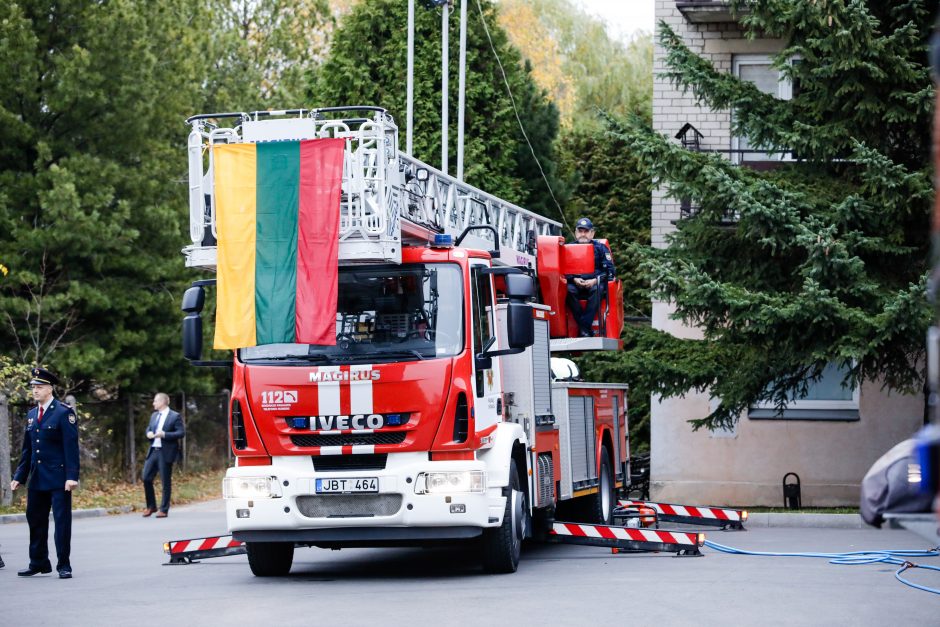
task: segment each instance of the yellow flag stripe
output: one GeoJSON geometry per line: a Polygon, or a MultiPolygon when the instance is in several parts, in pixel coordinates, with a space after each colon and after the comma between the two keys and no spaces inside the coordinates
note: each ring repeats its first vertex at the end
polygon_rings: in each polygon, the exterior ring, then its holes
{"type": "Polygon", "coordinates": [[[256,345],[255,301],[256,191],[256,153],[254,144],[230,144],[213,146],[215,181],[216,220],[218,237],[217,256],[217,301],[214,349],[233,349],[256,345]]]}

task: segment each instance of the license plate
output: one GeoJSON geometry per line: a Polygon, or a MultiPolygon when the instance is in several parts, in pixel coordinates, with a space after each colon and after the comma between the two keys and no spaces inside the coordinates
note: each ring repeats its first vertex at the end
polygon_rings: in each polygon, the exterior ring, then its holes
{"type": "Polygon", "coordinates": [[[378,481],[377,477],[368,477],[366,478],[344,478],[316,479],[315,488],[316,493],[320,494],[329,493],[378,493],[378,481]]]}

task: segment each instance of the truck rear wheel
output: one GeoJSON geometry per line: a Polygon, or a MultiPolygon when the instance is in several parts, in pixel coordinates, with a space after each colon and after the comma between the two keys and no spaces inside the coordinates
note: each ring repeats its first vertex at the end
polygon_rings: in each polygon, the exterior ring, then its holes
{"type": "Polygon", "coordinates": [[[605,444],[601,448],[601,457],[598,478],[598,492],[589,497],[588,510],[588,518],[591,523],[596,524],[608,525],[612,523],[612,513],[616,503],[616,495],[609,454],[605,444]]]}
{"type": "Polygon", "coordinates": [[[291,569],[295,545],[291,542],[246,542],[246,548],[250,567],[253,574],[259,577],[283,576],[288,574],[291,569]]]}
{"type": "Polygon", "coordinates": [[[525,494],[521,489],[521,485],[515,461],[511,459],[509,482],[503,520],[500,527],[485,529],[483,533],[483,566],[485,571],[491,573],[511,573],[516,572],[520,558],[522,541],[525,535],[526,507],[525,494]]]}

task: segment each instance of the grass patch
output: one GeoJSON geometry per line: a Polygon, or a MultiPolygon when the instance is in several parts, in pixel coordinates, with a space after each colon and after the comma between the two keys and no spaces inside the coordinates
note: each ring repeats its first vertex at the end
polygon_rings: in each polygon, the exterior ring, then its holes
{"type": "MultiPolygon", "coordinates": [[[[136,484],[100,477],[92,477],[82,480],[73,497],[73,509],[107,508],[129,506],[135,511],[143,510],[145,506],[143,484],[139,480],[136,484]]],[[[221,483],[225,470],[212,470],[200,472],[174,472],[171,505],[178,505],[221,498],[221,483]]],[[[25,513],[26,499],[26,489],[22,485],[14,494],[12,506],[0,506],[0,514],[10,514],[25,513]]],[[[162,487],[158,478],[154,483],[157,499],[161,498],[162,487]]]]}

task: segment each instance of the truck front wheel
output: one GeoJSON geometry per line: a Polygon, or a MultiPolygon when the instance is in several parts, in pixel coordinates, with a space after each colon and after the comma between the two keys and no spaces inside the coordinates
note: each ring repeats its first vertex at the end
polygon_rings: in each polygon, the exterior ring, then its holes
{"type": "Polygon", "coordinates": [[[291,569],[295,545],[291,542],[246,542],[249,565],[254,576],[263,577],[283,576],[288,574],[291,569]]]}
{"type": "Polygon", "coordinates": [[[526,507],[525,494],[521,489],[521,485],[515,461],[511,459],[506,502],[502,524],[496,528],[485,529],[483,533],[483,566],[485,571],[491,573],[511,573],[516,572],[520,558],[522,541],[525,535],[526,507]]]}

